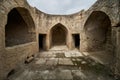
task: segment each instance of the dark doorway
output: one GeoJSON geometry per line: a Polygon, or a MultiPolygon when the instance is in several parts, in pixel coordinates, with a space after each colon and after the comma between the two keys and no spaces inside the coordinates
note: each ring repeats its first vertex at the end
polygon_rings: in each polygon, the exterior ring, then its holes
{"type": "Polygon", "coordinates": [[[74,44],[75,48],[79,48],[80,44],[80,39],[79,34],[73,34],[73,36],[74,44]]]}
{"type": "Polygon", "coordinates": [[[39,48],[40,50],[44,50],[45,48],[45,42],[46,34],[39,34],[39,48]]]}

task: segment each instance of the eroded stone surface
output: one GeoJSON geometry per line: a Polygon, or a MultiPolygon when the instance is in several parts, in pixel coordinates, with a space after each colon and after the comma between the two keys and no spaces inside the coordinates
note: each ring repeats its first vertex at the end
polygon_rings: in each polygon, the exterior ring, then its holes
{"type": "MultiPolygon", "coordinates": [[[[24,69],[20,69],[8,78],[11,80],[46,80],[50,79],[55,80],[61,79],[60,80],[89,80],[89,79],[92,80],[116,80],[113,77],[109,76],[111,72],[110,72],[108,68],[105,68],[105,66],[99,63],[97,63],[93,60],[91,58],[79,57],[71,57],[71,59],[66,57],[67,58],[42,58],[42,60],[40,56],[39,55],[34,61],[29,64],[24,66],[25,67],[21,67],[24,69]],[[76,64],[77,65],[73,65],[74,61],[76,64]],[[94,61],[94,66],[93,64],[94,61]]],[[[40,53],[38,54],[40,55],[40,53]]]]}
{"type": "Polygon", "coordinates": [[[57,64],[62,65],[73,65],[73,63],[71,59],[69,58],[59,58],[59,63],[57,64]]]}
{"type": "MultiPolygon", "coordinates": [[[[73,68],[77,66],[77,67],[81,68],[82,67],[80,66],[85,67],[89,64],[95,66],[97,62],[105,65],[112,69],[113,73],[117,76],[119,75],[120,77],[120,27],[119,29],[120,23],[119,24],[120,20],[119,14],[120,6],[119,0],[99,0],[91,7],[86,11],[83,10],[75,14],[67,15],[50,15],[40,11],[37,9],[32,7],[28,4],[27,4],[26,0],[0,0],[0,66],[0,80],[4,80],[10,72],[11,70],[15,69],[20,66],[25,67],[24,64],[25,60],[29,57],[33,57],[35,55],[40,52],[41,54],[37,56],[39,58],[34,60],[35,63],[29,65],[31,70],[38,70],[38,73],[42,73],[43,72],[39,71],[40,68],[45,70],[50,68],[48,67],[51,66],[53,67],[49,69],[55,68],[58,63],[59,63],[65,66],[67,65],[74,65],[73,68]],[[80,39],[76,42],[74,35],[78,35],[80,39]],[[86,59],[86,56],[91,58],[95,60],[95,63],[94,61],[90,59],[86,59]],[[75,47],[75,43],[77,43],[80,45],[76,46],[75,47]],[[40,41],[43,41],[41,45],[39,45],[40,41]],[[39,35],[39,34],[42,35],[42,40],[39,35]],[[72,50],[76,50],[77,48],[77,51],[69,51],[72,50]],[[42,51],[47,50],[46,52],[42,52],[42,51]],[[58,58],[56,59],[50,59],[52,58],[58,58]],[[61,58],[64,58],[63,61],[61,58]],[[80,58],[83,57],[85,58],[80,58]],[[60,57],[60,61],[59,60],[60,57]]],[[[20,75],[16,76],[18,80],[23,80],[28,78],[24,76],[29,76],[28,80],[33,77],[33,80],[37,77],[37,73],[33,71],[27,71],[27,69],[22,73],[20,75]]],[[[44,75],[39,74],[42,76],[37,78],[40,79],[47,79],[47,78],[43,76],[47,74],[48,74],[48,78],[57,78],[54,76],[55,72],[54,71],[50,73],[48,69],[48,73],[44,73],[44,71],[43,70],[44,75]]],[[[104,77],[99,75],[99,79],[95,76],[92,80],[104,80],[104,77]]],[[[105,80],[110,80],[108,76],[108,79],[105,80]]],[[[77,75],[78,73],[74,74],[77,75]]],[[[91,74],[88,75],[92,76],[91,74]]],[[[74,80],[74,75],[73,78],[74,80]]]]}

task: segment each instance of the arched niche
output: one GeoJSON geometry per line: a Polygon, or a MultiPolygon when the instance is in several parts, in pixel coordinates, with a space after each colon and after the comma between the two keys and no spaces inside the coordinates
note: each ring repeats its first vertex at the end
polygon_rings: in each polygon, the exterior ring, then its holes
{"type": "Polygon", "coordinates": [[[51,47],[54,46],[67,46],[67,42],[68,32],[67,28],[63,25],[59,23],[54,26],[52,28],[50,32],[51,39],[50,43],[51,41],[51,47]]]}
{"type": "Polygon", "coordinates": [[[7,23],[5,27],[5,45],[6,47],[10,47],[18,45],[27,43],[32,42],[34,42],[36,39],[35,29],[35,25],[29,11],[27,9],[19,7],[15,8],[13,8],[8,14],[7,23]]]}
{"type": "Polygon", "coordinates": [[[111,33],[111,22],[108,15],[101,11],[93,11],[89,17],[88,18],[84,26],[85,35],[83,36],[87,39],[85,40],[86,42],[85,46],[87,46],[86,49],[90,51],[96,50],[103,49],[106,44],[106,43],[110,41],[111,33]]]}

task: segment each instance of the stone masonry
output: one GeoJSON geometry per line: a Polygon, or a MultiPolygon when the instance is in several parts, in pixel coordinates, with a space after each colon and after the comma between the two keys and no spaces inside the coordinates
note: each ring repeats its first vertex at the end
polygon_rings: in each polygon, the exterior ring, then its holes
{"type": "MultiPolygon", "coordinates": [[[[101,56],[107,59],[109,55],[113,57],[108,61],[110,62],[109,66],[115,75],[120,76],[120,10],[120,0],[97,0],[97,2],[86,11],[85,10],[81,10],[80,12],[74,14],[66,15],[55,15],[47,14],[38,10],[38,9],[32,7],[28,4],[26,0],[0,0],[0,80],[5,80],[10,71],[20,66],[24,65],[25,60],[29,58],[37,55],[37,53],[41,53],[41,51],[57,51],[55,50],[66,51],[75,50],[75,49],[80,52],[86,53],[90,55],[95,52],[98,55],[104,54],[101,56]],[[99,54],[97,53],[100,52],[99,54]]],[[[41,59],[41,61],[44,60],[45,59],[41,59]]]]}

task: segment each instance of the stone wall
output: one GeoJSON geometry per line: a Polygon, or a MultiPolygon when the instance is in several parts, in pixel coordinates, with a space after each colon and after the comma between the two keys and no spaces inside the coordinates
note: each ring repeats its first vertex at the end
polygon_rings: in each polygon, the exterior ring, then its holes
{"type": "MultiPolygon", "coordinates": [[[[19,65],[23,65],[26,58],[27,57],[33,55],[38,52],[38,50],[37,37],[34,37],[34,41],[30,42],[29,41],[22,44],[18,44],[11,47],[6,47],[5,44],[6,44],[5,41],[5,34],[6,36],[5,31],[6,33],[5,29],[6,23],[7,25],[8,13],[14,8],[24,8],[21,10],[25,9],[29,11],[28,12],[30,13],[30,16],[26,15],[24,11],[23,12],[18,10],[18,11],[22,13],[19,14],[23,15],[22,18],[23,18],[25,22],[28,27],[31,26],[28,24],[32,23],[32,24],[34,23],[35,25],[33,26],[34,28],[35,26],[34,31],[31,29],[30,28],[29,32],[34,32],[35,33],[34,36],[38,35],[36,33],[36,23],[35,19],[36,17],[35,10],[31,7],[30,7],[26,1],[27,0],[4,0],[0,1],[0,19],[1,17],[0,22],[0,80],[3,80],[11,70],[16,68],[19,65]],[[30,20],[29,16],[30,17],[32,18],[30,20]],[[34,22],[31,22],[32,21],[34,22]]],[[[16,37],[19,36],[18,34],[16,37]]],[[[27,37],[22,38],[24,39],[27,37]]],[[[22,33],[21,33],[21,34],[25,35],[22,33]]],[[[16,25],[15,27],[17,27],[16,25]]]]}
{"type": "Polygon", "coordinates": [[[46,50],[50,50],[49,49],[51,45],[51,41],[50,43],[51,35],[50,37],[51,30],[55,25],[60,24],[61,24],[68,30],[67,35],[67,47],[68,45],[69,49],[73,49],[74,48],[73,44],[73,42],[74,44],[72,35],[75,34],[79,34],[80,38],[80,51],[93,51],[106,50],[111,53],[113,54],[111,55],[116,57],[115,58],[110,60],[115,60],[115,63],[112,63],[112,66],[115,65],[115,72],[118,74],[120,74],[120,37],[119,29],[120,15],[119,9],[120,7],[119,0],[99,0],[91,7],[86,11],[83,10],[77,13],[69,15],[55,15],[47,14],[29,6],[26,0],[1,0],[0,3],[0,80],[1,80],[6,77],[9,72],[13,69],[14,69],[18,66],[23,65],[26,58],[27,57],[33,55],[39,51],[38,47],[39,41],[38,43],[39,39],[38,38],[39,34],[45,34],[46,36],[45,44],[46,50]],[[5,27],[7,23],[8,13],[14,8],[18,8],[18,7],[27,9],[30,14],[30,16],[26,15],[25,11],[24,10],[22,11],[18,9],[17,10],[21,13],[19,14],[23,15],[22,17],[28,27],[31,27],[31,29],[28,29],[28,32],[36,34],[33,36],[35,40],[29,42],[29,41],[23,44],[15,45],[11,47],[6,47],[5,44],[5,27]],[[95,12],[99,12],[103,14],[103,15],[100,14],[101,17],[97,18],[95,21],[96,17],[94,13],[95,12]],[[96,43],[100,45],[101,47],[101,44],[105,44],[103,48],[105,49],[97,48],[99,49],[94,48],[96,47],[96,43]],[[31,26],[31,22],[33,25],[36,28],[33,28],[31,26]],[[91,15],[95,16],[91,20],[91,15]],[[102,41],[99,42],[99,41],[102,37],[103,38],[102,41]],[[103,37],[101,36],[105,34],[106,34],[105,37],[103,37]],[[91,36],[90,34],[89,36],[89,30],[91,30],[90,32],[91,36]],[[89,22],[90,20],[90,24],[86,24],[89,22]],[[92,32],[96,32],[93,34],[91,34],[92,32]],[[97,34],[96,35],[96,37],[92,35],[97,34]],[[98,40],[98,43],[94,41],[98,40]],[[106,24],[109,22],[111,24],[106,24]],[[86,28],[86,25],[87,25],[88,28],[86,28]],[[107,27],[108,27],[107,30],[106,28],[107,27]],[[105,29],[106,29],[106,31],[104,31],[105,29]],[[102,21],[104,22],[99,22],[102,21]],[[105,25],[101,25],[102,24],[103,24],[105,25]],[[93,26],[95,27],[90,27],[93,26]],[[97,29],[98,31],[95,30],[97,29]]]}
{"type": "MultiPolygon", "coordinates": [[[[36,12],[39,17],[37,17],[38,33],[42,34],[46,34],[49,38],[50,31],[53,26],[59,23],[63,24],[68,30],[69,33],[70,31],[70,35],[69,39],[70,41],[68,42],[71,50],[73,48],[73,44],[71,43],[74,43],[72,39],[72,34],[77,34],[77,32],[80,36],[80,51],[90,51],[101,50],[101,45],[100,48],[97,44],[96,46],[92,45],[93,44],[97,42],[98,42],[99,45],[99,43],[98,39],[95,39],[93,43],[93,39],[92,38],[90,42],[88,41],[90,40],[88,40],[86,35],[85,34],[85,28],[84,28],[87,21],[90,16],[93,12],[98,11],[102,13],[101,15],[100,13],[101,19],[103,15],[102,14],[106,15],[107,18],[108,16],[108,20],[110,24],[106,25],[107,22],[104,22],[104,21],[100,23],[98,24],[106,24],[103,26],[109,26],[108,29],[108,31],[106,30],[107,33],[105,34],[108,35],[104,38],[108,39],[106,40],[106,44],[104,45],[103,45],[102,49],[104,48],[109,50],[113,51],[113,47],[111,39],[112,38],[111,33],[112,35],[112,27],[116,25],[119,21],[118,14],[118,9],[119,3],[118,5],[118,0],[113,0],[115,1],[109,0],[104,1],[102,0],[98,0],[95,4],[86,11],[83,10],[75,14],[67,15],[52,15],[44,13],[36,9],[36,12]],[[93,48],[95,47],[98,46],[98,49],[93,48]],[[90,43],[90,47],[88,47],[89,44],[90,43]],[[109,49],[108,48],[109,46],[109,49]]],[[[48,37],[46,42],[46,46],[49,47],[46,49],[49,49],[50,44],[49,39],[48,37]]],[[[99,38],[103,38],[104,37],[99,37],[99,38]]],[[[95,23],[94,20],[93,23],[95,23]]],[[[99,30],[98,30],[99,32],[101,31],[99,30]]],[[[102,21],[102,19],[100,20],[102,21]]],[[[98,25],[97,23],[96,25],[98,25]]],[[[91,38],[90,36],[89,38],[91,38]]]]}
{"type": "MultiPolygon", "coordinates": [[[[83,27],[85,23],[85,22],[93,11],[101,11],[105,13],[107,15],[108,15],[109,18],[111,22],[111,29],[109,34],[110,34],[108,37],[108,41],[106,45],[106,49],[109,53],[109,51],[113,53],[114,59],[111,59],[111,61],[115,62],[113,63],[112,63],[110,67],[114,68],[112,67],[114,67],[115,71],[115,74],[120,75],[120,54],[119,56],[120,52],[120,49],[119,44],[120,46],[119,41],[120,41],[119,36],[119,30],[118,26],[119,28],[120,16],[120,10],[119,12],[120,8],[119,10],[120,6],[120,1],[118,0],[99,0],[91,7],[85,12],[85,16],[83,22],[84,20],[83,24],[84,22],[83,27]]],[[[85,41],[84,38],[83,40],[85,41]]],[[[86,47],[81,47],[84,48],[86,47]]],[[[83,35],[84,37],[84,34],[83,35]]]]}
{"type": "Polygon", "coordinates": [[[36,12],[38,16],[36,20],[37,20],[38,30],[38,34],[46,34],[46,48],[48,51],[51,45],[50,46],[50,41],[51,35],[50,37],[51,30],[54,26],[58,24],[62,24],[68,31],[68,36],[67,40],[68,38],[67,42],[69,49],[73,49],[73,45],[72,42],[73,44],[72,38],[72,34],[80,34],[80,33],[82,30],[82,25],[81,27],[82,19],[82,15],[84,12],[85,11],[80,11],[79,13],[68,15],[52,15],[44,13],[36,9],[36,12]]]}
{"type": "MultiPolygon", "coordinates": [[[[110,34],[108,38],[110,38],[107,40],[109,40],[107,45],[106,43],[106,47],[110,46],[108,47],[110,47],[109,50],[113,48],[112,45],[111,41],[110,41],[112,37],[111,36],[112,27],[116,25],[117,25],[117,24],[119,21],[118,13],[118,9],[119,3],[118,5],[118,0],[113,0],[115,1],[109,0],[104,0],[106,1],[102,0],[98,0],[96,3],[85,12],[84,16],[83,20],[84,18],[82,26],[85,26],[86,22],[89,18],[89,17],[93,12],[98,11],[102,12],[108,16],[111,22],[111,27],[110,26],[109,28],[110,32],[109,30],[109,34],[110,34]],[[110,27],[111,29],[110,31],[110,27]]],[[[85,45],[87,44],[84,44],[85,43],[87,42],[84,42],[84,41],[88,41],[85,39],[88,39],[84,37],[84,35],[85,37],[85,33],[83,33],[84,40],[83,38],[83,42],[80,43],[84,43],[82,44],[85,45]]],[[[80,48],[84,51],[88,50],[87,49],[86,47],[88,46],[84,46],[82,47],[80,48]]],[[[103,24],[105,24],[104,22],[103,24]]]]}
{"type": "MultiPolygon", "coordinates": [[[[120,4],[119,0],[98,0],[95,4],[86,11],[84,11],[84,10],[78,13],[70,15],[52,15],[44,13],[36,9],[36,12],[39,17],[37,19],[38,30],[38,34],[44,34],[49,35],[50,29],[55,25],[59,23],[63,24],[68,30],[70,33],[69,42],[68,42],[71,49],[73,48],[73,43],[71,35],[76,33],[80,34],[80,51],[99,51],[104,50],[109,51],[107,52],[113,55],[111,56],[115,56],[114,60],[113,58],[112,60],[116,62],[117,60],[117,69],[119,69],[119,61],[118,57],[116,60],[116,55],[117,56],[119,57],[119,39],[116,30],[114,33],[114,27],[117,26],[118,26],[120,19],[119,7],[120,9],[119,2],[120,4]],[[88,38],[86,35],[85,25],[87,22],[89,18],[93,12],[99,12],[105,15],[105,21],[104,21],[101,19],[103,15],[99,14],[102,16],[98,18],[98,23],[98,24],[95,25],[103,26],[103,25],[100,24],[104,24],[104,26],[108,27],[106,31],[106,32],[101,33],[102,32],[99,29],[101,29],[100,27],[92,36],[95,34],[97,37],[92,38],[92,37],[88,35],[88,38]],[[103,34],[107,35],[103,38],[102,35],[103,34]],[[100,41],[103,39],[105,39],[102,42],[100,41]],[[99,20],[104,22],[101,22],[99,23],[99,20]],[[101,44],[105,44],[103,45],[101,47],[101,44]],[[96,46],[97,47],[99,48],[97,50],[96,46]],[[99,43],[100,45],[99,47],[98,45],[99,43]],[[90,38],[91,40],[88,39],[90,38]],[[101,38],[100,36],[101,34],[101,38]],[[97,45],[96,44],[97,42],[97,45]]],[[[48,48],[46,49],[49,49],[50,44],[49,40],[49,36],[48,35],[46,43],[48,48]]],[[[97,23],[94,18],[93,24],[94,23],[97,23]]],[[[96,27],[94,31],[91,32],[93,32],[95,31],[97,27],[96,27]]],[[[111,65],[115,65],[114,63],[111,65]]],[[[94,17],[96,18],[98,16],[94,17]]],[[[112,67],[114,66],[109,66],[112,67]]],[[[105,28],[103,29],[104,30],[105,28]]]]}
{"type": "Polygon", "coordinates": [[[116,36],[115,35],[116,39],[115,43],[116,45],[115,44],[116,48],[115,46],[116,53],[115,58],[115,65],[114,70],[115,68],[115,74],[120,76],[120,30],[119,26],[115,28],[116,36]]]}
{"type": "Polygon", "coordinates": [[[115,28],[116,37],[115,35],[116,39],[116,41],[113,41],[117,44],[115,45],[116,47],[115,46],[116,52],[116,56],[115,54],[116,58],[116,62],[115,69],[115,73],[120,76],[120,1],[118,1],[119,6],[118,9],[118,15],[119,21],[115,28]]]}
{"type": "Polygon", "coordinates": [[[82,13],[85,11],[80,11],[79,13],[68,15],[53,15],[44,13],[36,9],[36,12],[39,17],[37,17],[39,28],[39,33],[46,33],[47,34],[52,27],[59,23],[63,24],[63,25],[69,29],[71,33],[78,33],[81,31],[78,31],[81,30],[81,26],[80,26],[82,19],[81,21],[82,15],[82,13]],[[77,30],[78,29],[79,27],[79,30],[77,30]]]}

